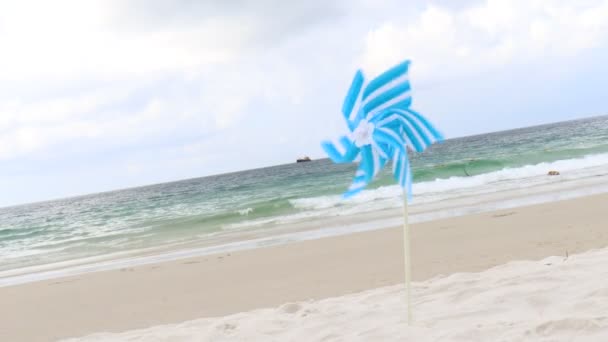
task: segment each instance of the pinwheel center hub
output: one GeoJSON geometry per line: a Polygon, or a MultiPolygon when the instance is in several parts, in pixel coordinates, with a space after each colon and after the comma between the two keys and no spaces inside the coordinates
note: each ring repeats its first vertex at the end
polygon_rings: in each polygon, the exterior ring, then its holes
{"type": "Polygon", "coordinates": [[[357,147],[361,147],[366,145],[370,145],[372,143],[374,128],[375,130],[375,125],[372,123],[365,120],[362,120],[352,133],[352,139],[357,147]]]}

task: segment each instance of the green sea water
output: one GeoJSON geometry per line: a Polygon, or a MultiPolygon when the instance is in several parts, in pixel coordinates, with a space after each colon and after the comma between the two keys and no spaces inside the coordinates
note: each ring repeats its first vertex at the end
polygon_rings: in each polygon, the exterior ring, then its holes
{"type": "MultiPolygon", "coordinates": [[[[354,212],[380,210],[399,204],[400,189],[394,185],[389,168],[382,172],[376,181],[358,197],[344,202],[340,197],[350,183],[355,170],[355,165],[336,165],[325,159],[304,163],[297,163],[162,184],[0,209],[0,271],[27,266],[171,244],[189,243],[219,236],[259,229],[271,230],[285,222],[295,222],[313,217],[330,217],[354,212]]],[[[411,155],[414,178],[414,203],[440,201],[454,189],[472,193],[481,189],[490,189],[506,179],[525,184],[528,180],[553,168],[576,171],[591,167],[608,167],[608,116],[453,139],[434,146],[424,153],[411,155]]]]}

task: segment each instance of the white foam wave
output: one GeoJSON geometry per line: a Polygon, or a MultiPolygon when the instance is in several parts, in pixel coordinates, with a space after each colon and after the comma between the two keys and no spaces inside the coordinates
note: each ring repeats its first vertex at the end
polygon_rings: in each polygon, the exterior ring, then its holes
{"type": "MultiPolygon", "coordinates": [[[[449,210],[451,216],[475,211],[476,207],[489,209],[541,203],[559,198],[568,198],[594,194],[605,191],[604,187],[600,188],[585,186],[569,197],[563,194],[559,196],[552,195],[529,198],[524,197],[534,196],[534,192],[562,192],[567,188],[572,189],[586,178],[608,174],[608,154],[597,154],[575,159],[571,159],[514,168],[506,168],[501,170],[469,177],[457,177],[417,183],[413,186],[414,198],[412,204],[413,213],[424,207],[433,212],[421,216],[421,221],[436,218],[433,213],[446,209],[443,203],[449,206],[454,205],[467,207],[465,211],[449,210]],[[510,193],[518,198],[508,200],[508,206],[495,203],[490,206],[479,202],[476,198],[484,198],[501,192],[510,193]],[[551,170],[561,171],[561,176],[552,177],[546,175],[551,170]],[[470,200],[463,202],[459,199],[470,198],[470,200]]],[[[223,230],[238,230],[277,224],[288,224],[307,221],[312,219],[334,217],[344,217],[357,214],[372,213],[381,210],[401,208],[403,201],[403,194],[400,186],[392,185],[363,191],[355,197],[344,200],[341,195],[333,195],[294,199],[290,200],[291,205],[300,211],[292,214],[249,220],[223,226],[223,230]]],[[[491,201],[501,201],[494,196],[491,201]]]]}
{"type": "Polygon", "coordinates": [[[246,216],[253,212],[253,208],[248,208],[240,210],[237,211],[240,215],[245,216],[246,216]]]}
{"type": "Polygon", "coordinates": [[[540,176],[546,176],[548,171],[555,170],[561,172],[563,176],[568,176],[569,179],[578,175],[567,175],[568,172],[603,166],[608,166],[608,154],[599,154],[597,155],[591,155],[580,158],[541,163],[533,165],[528,165],[516,168],[506,168],[501,170],[469,177],[453,177],[446,179],[440,179],[430,182],[423,182],[414,184],[414,190],[416,194],[422,194],[432,192],[439,192],[485,185],[492,183],[530,178],[540,176]]]}
{"type": "MultiPolygon", "coordinates": [[[[501,170],[469,177],[454,177],[425,182],[415,183],[413,187],[414,197],[414,203],[426,203],[468,194],[472,195],[492,191],[510,189],[574,179],[585,176],[586,172],[577,172],[587,169],[594,169],[598,167],[608,167],[608,154],[599,154],[586,156],[582,158],[563,160],[547,163],[542,163],[515,168],[506,168],[501,170]],[[560,177],[547,177],[547,171],[556,170],[562,172],[560,177]]],[[[364,211],[375,209],[379,206],[386,208],[399,206],[401,202],[402,191],[397,185],[380,187],[376,189],[365,190],[359,195],[345,201],[341,196],[322,196],[310,198],[295,199],[290,201],[295,208],[305,210],[320,210],[334,208],[342,206],[353,206],[365,204],[365,208],[359,208],[364,211]],[[373,205],[375,201],[377,205],[373,205]]]]}

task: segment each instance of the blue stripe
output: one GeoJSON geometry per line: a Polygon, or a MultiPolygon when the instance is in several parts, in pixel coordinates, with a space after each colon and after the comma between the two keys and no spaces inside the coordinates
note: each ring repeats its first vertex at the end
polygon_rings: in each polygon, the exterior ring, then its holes
{"type": "Polygon", "coordinates": [[[379,149],[381,149],[381,153],[382,151],[386,157],[389,158],[393,155],[393,150],[391,146],[385,143],[379,142],[381,141],[375,141],[378,143],[376,144],[379,149]]]}
{"type": "Polygon", "coordinates": [[[322,147],[331,160],[336,163],[346,163],[354,161],[360,149],[353,144],[348,138],[343,136],[340,140],[345,149],[345,153],[343,154],[340,153],[335,146],[331,141],[323,141],[321,144],[322,147]]]}
{"type": "Polygon", "coordinates": [[[374,123],[375,126],[378,126],[378,123],[384,119],[391,114],[391,111],[389,110],[382,110],[382,111],[375,113],[372,117],[368,118],[368,121],[374,123]]]}
{"type": "MultiPolygon", "coordinates": [[[[371,112],[375,109],[399,96],[400,96],[407,92],[411,89],[409,81],[405,81],[383,92],[374,98],[364,105],[363,110],[366,114],[371,112]]],[[[397,103],[401,103],[401,101],[397,103]]]]}
{"type": "Polygon", "coordinates": [[[364,100],[372,93],[383,86],[389,83],[395,79],[408,72],[410,62],[411,61],[407,60],[395,66],[378,76],[369,83],[366,87],[363,93],[362,100],[364,100]]]}
{"type": "Polygon", "coordinates": [[[349,198],[357,194],[362,191],[373,178],[374,174],[373,165],[373,159],[371,147],[368,145],[361,148],[362,158],[357,171],[362,171],[363,174],[354,178],[351,185],[361,182],[365,182],[365,186],[359,188],[353,189],[347,191],[343,194],[343,198],[349,198]]]}
{"type": "Polygon", "coordinates": [[[408,117],[406,117],[406,119],[414,128],[419,134],[418,135],[422,138],[424,142],[424,146],[422,150],[417,151],[417,152],[421,152],[425,149],[432,144],[434,139],[428,136],[427,132],[423,129],[420,126],[417,121],[414,120],[408,117]]]}
{"type": "Polygon", "coordinates": [[[388,158],[393,160],[393,174],[398,183],[407,193],[408,200],[412,199],[412,176],[408,150],[409,144],[416,151],[421,152],[435,141],[443,141],[443,136],[428,120],[418,113],[410,109],[412,100],[411,95],[388,106],[388,104],[405,95],[410,91],[410,84],[407,79],[397,83],[396,80],[407,74],[410,62],[404,61],[375,78],[364,87],[365,78],[360,70],[356,72],[342,106],[342,111],[351,132],[357,127],[362,119],[366,119],[375,124],[376,128],[373,133],[374,144],[359,148],[346,136],[340,137],[340,143],[344,148],[345,152],[341,153],[332,142],[322,142],[322,147],[332,160],[339,163],[352,162],[360,155],[361,159],[357,171],[350,188],[344,194],[345,199],[351,197],[361,192],[374,178],[377,173],[386,165],[388,158]],[[356,113],[352,112],[357,106],[357,101],[369,101],[356,113]],[[377,124],[391,115],[397,115],[394,119],[384,122],[381,126],[377,124]],[[379,110],[383,106],[388,108],[379,110]]]}
{"type": "Polygon", "coordinates": [[[396,138],[391,135],[384,132],[383,129],[379,128],[374,131],[373,136],[378,142],[387,144],[393,148],[398,149],[401,153],[405,153],[405,141],[401,140],[402,139],[398,134],[396,138]]]}
{"type": "Polygon", "coordinates": [[[359,69],[355,74],[353,80],[346,96],[343,103],[342,110],[344,116],[347,122],[351,121],[350,120],[351,113],[355,104],[358,99],[364,80],[363,74],[359,69]]]}
{"type": "MultiPolygon", "coordinates": [[[[374,177],[376,176],[379,171],[383,169],[386,163],[386,159],[380,156],[378,156],[378,165],[375,166],[374,173],[374,177]]],[[[377,152],[372,152],[375,154],[377,154],[377,152]]]]}
{"type": "Polygon", "coordinates": [[[403,164],[402,166],[402,159],[403,158],[399,157],[393,166],[393,174],[395,179],[399,184],[400,180],[400,176],[402,171],[403,164]]]}
{"type": "Polygon", "coordinates": [[[420,114],[408,108],[407,111],[413,115],[421,122],[433,136],[434,138],[437,142],[441,142],[444,140],[444,136],[425,118],[420,114]]]}
{"type": "Polygon", "coordinates": [[[409,141],[412,145],[411,148],[415,151],[419,153],[424,151],[425,147],[420,142],[417,137],[413,134],[412,133],[410,128],[406,126],[402,127],[404,131],[403,134],[409,141]]]}
{"type": "Polygon", "coordinates": [[[398,167],[394,175],[396,181],[399,186],[403,187],[403,181],[405,180],[404,173],[406,169],[406,165],[404,164],[404,160],[403,155],[400,155],[397,159],[397,165],[398,167]]]}
{"type": "Polygon", "coordinates": [[[333,162],[338,163],[340,163],[343,159],[343,157],[338,151],[332,142],[328,141],[323,141],[322,143],[321,141],[321,146],[325,152],[333,162]]]}
{"type": "Polygon", "coordinates": [[[346,163],[347,162],[352,162],[357,156],[359,152],[359,148],[354,144],[351,141],[348,137],[344,136],[342,136],[339,140],[343,147],[345,151],[344,158],[346,163]]]}
{"type": "Polygon", "coordinates": [[[417,152],[421,152],[424,150],[425,146],[424,147],[418,139],[418,138],[411,129],[408,125],[403,124],[401,127],[404,130],[403,134],[412,142],[413,146],[412,146],[417,152]]]}
{"type": "Polygon", "coordinates": [[[416,152],[423,152],[426,147],[432,144],[432,139],[430,138],[425,130],[421,128],[417,121],[411,118],[407,114],[410,112],[397,110],[395,114],[400,116],[404,120],[410,124],[418,134],[417,135],[411,130],[409,126],[404,124],[402,128],[403,128],[404,132],[408,138],[414,145],[416,152]],[[423,142],[422,144],[418,138],[418,137],[422,138],[423,142]]]}
{"type": "Polygon", "coordinates": [[[356,195],[362,191],[362,189],[357,189],[353,190],[350,190],[344,193],[342,196],[344,199],[348,199],[351,198],[356,195]]]}
{"type": "Polygon", "coordinates": [[[401,155],[398,159],[394,168],[394,177],[398,184],[405,190],[407,194],[408,200],[411,200],[412,196],[411,185],[411,171],[409,161],[407,154],[405,155],[401,155]]]}
{"type": "Polygon", "coordinates": [[[353,179],[353,183],[361,182],[362,180],[364,183],[365,179],[365,176],[357,176],[353,179]]]}
{"type": "Polygon", "coordinates": [[[365,180],[368,183],[372,181],[374,175],[373,162],[373,157],[371,147],[369,144],[360,148],[362,158],[360,164],[359,168],[364,172],[365,180]]]}
{"type": "Polygon", "coordinates": [[[389,107],[384,109],[381,111],[374,113],[372,117],[368,118],[368,122],[369,121],[377,125],[381,121],[385,119],[395,113],[395,111],[406,111],[410,107],[412,100],[411,96],[407,98],[394,104],[389,107]]]}
{"type": "Polygon", "coordinates": [[[362,112],[360,108],[359,111],[357,114],[354,118],[354,119],[349,122],[349,127],[351,132],[353,132],[359,124],[362,118],[363,119],[365,117],[362,112]]]}

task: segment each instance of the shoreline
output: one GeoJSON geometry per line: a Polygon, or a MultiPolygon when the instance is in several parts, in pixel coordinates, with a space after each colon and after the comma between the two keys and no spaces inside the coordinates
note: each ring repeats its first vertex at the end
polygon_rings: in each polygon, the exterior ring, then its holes
{"type": "MultiPolygon", "coordinates": [[[[41,281],[0,288],[0,319],[4,323],[0,329],[0,340],[44,341],[80,336],[102,331],[116,332],[207,317],[219,316],[266,307],[274,307],[289,302],[334,297],[403,282],[401,228],[388,228],[256,249],[204,256],[41,281]]],[[[515,260],[537,260],[553,255],[566,255],[608,246],[608,233],[601,218],[608,200],[608,193],[562,201],[437,220],[412,225],[413,280],[417,281],[459,272],[477,272],[515,260]]]]}
{"type": "MultiPolygon", "coordinates": [[[[382,210],[365,212],[360,214],[325,218],[312,218],[308,221],[281,224],[271,229],[254,229],[250,231],[237,230],[232,233],[205,240],[112,253],[113,254],[87,257],[0,271],[0,287],[13,286],[31,282],[48,280],[97,272],[116,270],[127,267],[132,267],[204,256],[221,253],[230,253],[345,235],[394,227],[402,224],[402,208],[390,208],[382,210]]],[[[527,193],[522,189],[512,189],[445,200],[440,203],[435,202],[414,204],[409,210],[411,224],[415,224],[511,209],[541,204],[545,204],[608,193],[608,174],[594,174],[590,177],[577,179],[575,183],[569,180],[534,187],[534,191],[527,193]]]]}

